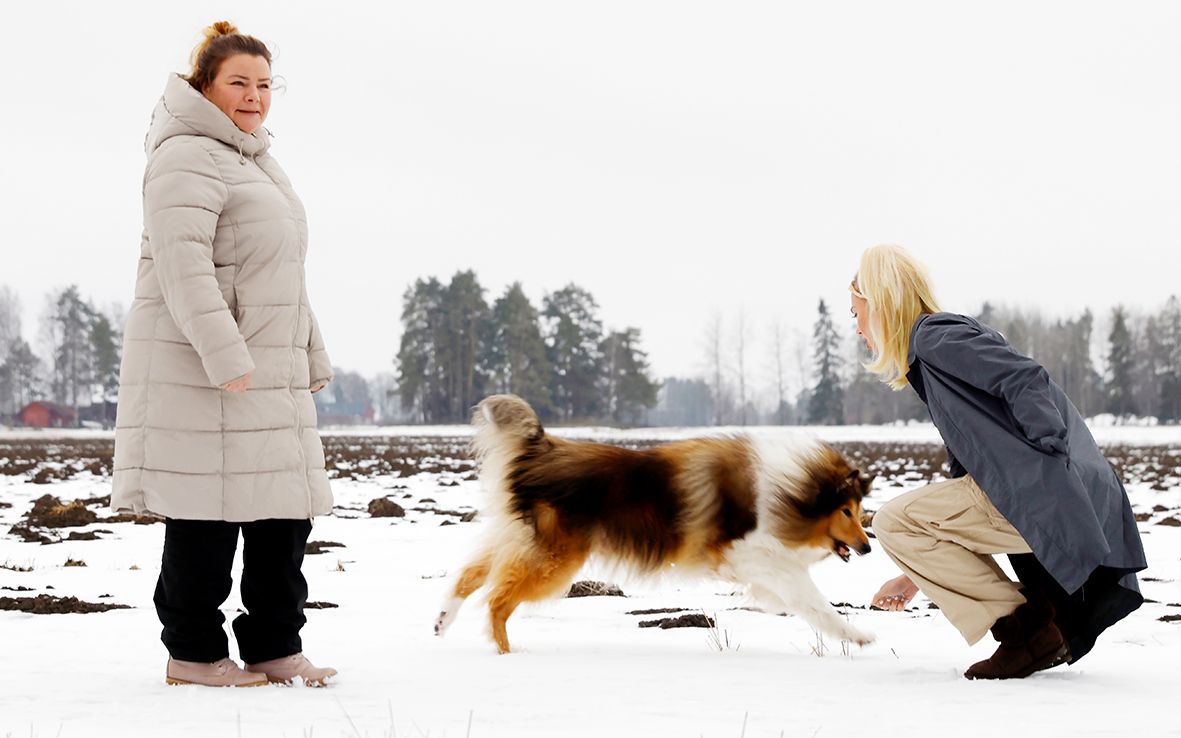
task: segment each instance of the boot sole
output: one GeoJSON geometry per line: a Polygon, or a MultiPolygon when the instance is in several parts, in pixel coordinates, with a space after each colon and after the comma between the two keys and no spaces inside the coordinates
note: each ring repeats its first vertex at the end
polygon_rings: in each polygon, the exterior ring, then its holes
{"type": "Polygon", "coordinates": [[[319,688],[326,687],[329,679],[336,674],[332,674],[320,679],[306,679],[302,677],[296,677],[289,679],[267,676],[267,683],[288,686],[292,686],[297,678],[303,681],[304,687],[319,688]]]}
{"type": "Polygon", "coordinates": [[[198,686],[221,687],[240,687],[244,688],[266,686],[269,682],[266,681],[241,684],[206,685],[199,682],[184,680],[168,676],[166,676],[166,684],[174,686],[198,686]]]}
{"type": "Polygon", "coordinates": [[[1070,647],[1063,646],[1056,654],[1053,654],[1053,660],[1044,666],[1040,666],[1032,671],[1043,672],[1049,668],[1066,664],[1070,661],[1070,647]]]}

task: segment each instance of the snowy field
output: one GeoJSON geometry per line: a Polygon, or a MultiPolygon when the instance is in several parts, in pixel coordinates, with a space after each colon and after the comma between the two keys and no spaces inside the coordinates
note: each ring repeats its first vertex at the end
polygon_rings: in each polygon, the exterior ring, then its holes
{"type": "MultiPolygon", "coordinates": [[[[627,597],[582,597],[524,606],[508,624],[515,653],[499,657],[485,633],[486,611],[473,597],[444,640],[431,633],[439,602],[482,531],[483,522],[465,520],[482,500],[463,449],[466,427],[326,430],[337,510],[316,522],[310,540],[330,544],[304,562],[312,601],[336,606],[309,610],[303,638],[310,659],[341,670],[328,690],[276,686],[244,690],[165,686],[165,656],[151,599],[159,565],[163,525],[104,521],[111,514],[97,499],[109,494],[109,434],[0,431],[0,599],[49,595],[130,607],[89,614],[0,613],[0,738],[71,736],[423,737],[562,736],[1060,736],[1181,736],[1181,713],[1175,704],[1181,681],[1181,427],[1098,427],[1095,434],[1125,474],[1151,565],[1141,578],[1148,604],[1106,633],[1084,661],[1011,682],[968,682],[961,671],[994,649],[990,637],[971,648],[921,595],[904,614],[869,611],[868,599],[896,570],[880,549],[845,564],[831,557],[812,570],[819,587],[857,626],[878,635],[875,644],[850,650],[819,638],[801,619],[752,611],[743,595],[716,581],[617,581],[627,597]],[[93,522],[66,528],[37,527],[26,520],[36,499],[48,494],[98,516],[93,522]],[[714,617],[716,628],[639,628],[640,621],[661,616],[629,612],[673,607],[714,617]],[[367,506],[376,498],[389,498],[407,510],[403,518],[370,517],[367,506]]],[[[929,424],[903,427],[810,429],[880,473],[867,509],[939,475],[937,436],[929,424]]],[[[564,435],[632,444],[717,432],[688,429],[618,431],[589,428],[558,431],[564,435]]],[[[224,607],[230,619],[239,605],[236,592],[224,607]]],[[[579,578],[604,579],[593,568],[579,578]]]]}

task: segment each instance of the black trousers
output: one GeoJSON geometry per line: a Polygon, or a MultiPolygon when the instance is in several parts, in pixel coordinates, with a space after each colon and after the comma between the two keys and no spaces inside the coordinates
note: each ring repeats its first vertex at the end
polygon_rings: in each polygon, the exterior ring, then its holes
{"type": "Polygon", "coordinates": [[[303,610],[309,592],[301,568],[311,524],[309,520],[270,519],[244,523],[167,519],[161,571],[153,599],[163,628],[161,639],[173,658],[189,661],[212,662],[228,656],[228,641],[220,608],[232,590],[231,570],[240,530],[243,540],[243,571],[241,581],[241,598],[246,611],[231,623],[243,662],[257,663],[301,652],[300,630],[306,622],[303,610]]]}

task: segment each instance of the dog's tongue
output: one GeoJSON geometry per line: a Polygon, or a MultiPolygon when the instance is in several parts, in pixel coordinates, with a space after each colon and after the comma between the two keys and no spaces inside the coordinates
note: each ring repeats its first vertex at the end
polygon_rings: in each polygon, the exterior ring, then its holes
{"type": "Polygon", "coordinates": [[[838,555],[843,559],[847,561],[850,556],[850,549],[844,544],[839,544],[836,551],[838,555]]]}

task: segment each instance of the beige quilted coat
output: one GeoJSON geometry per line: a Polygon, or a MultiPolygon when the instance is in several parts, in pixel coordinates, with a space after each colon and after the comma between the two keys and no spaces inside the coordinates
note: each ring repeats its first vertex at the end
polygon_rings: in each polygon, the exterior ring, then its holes
{"type": "Polygon", "coordinates": [[[309,386],[332,379],[331,366],[305,290],[306,223],[304,210],[283,171],[268,152],[268,132],[245,133],[179,76],[172,75],[155,110],[145,146],[148,158],[143,187],[144,223],[134,300],[127,316],[117,415],[112,508],[184,519],[247,521],[270,518],[305,519],[330,512],[332,499],[309,386]],[[250,371],[251,387],[244,393],[225,392],[218,387],[250,371]]]}

